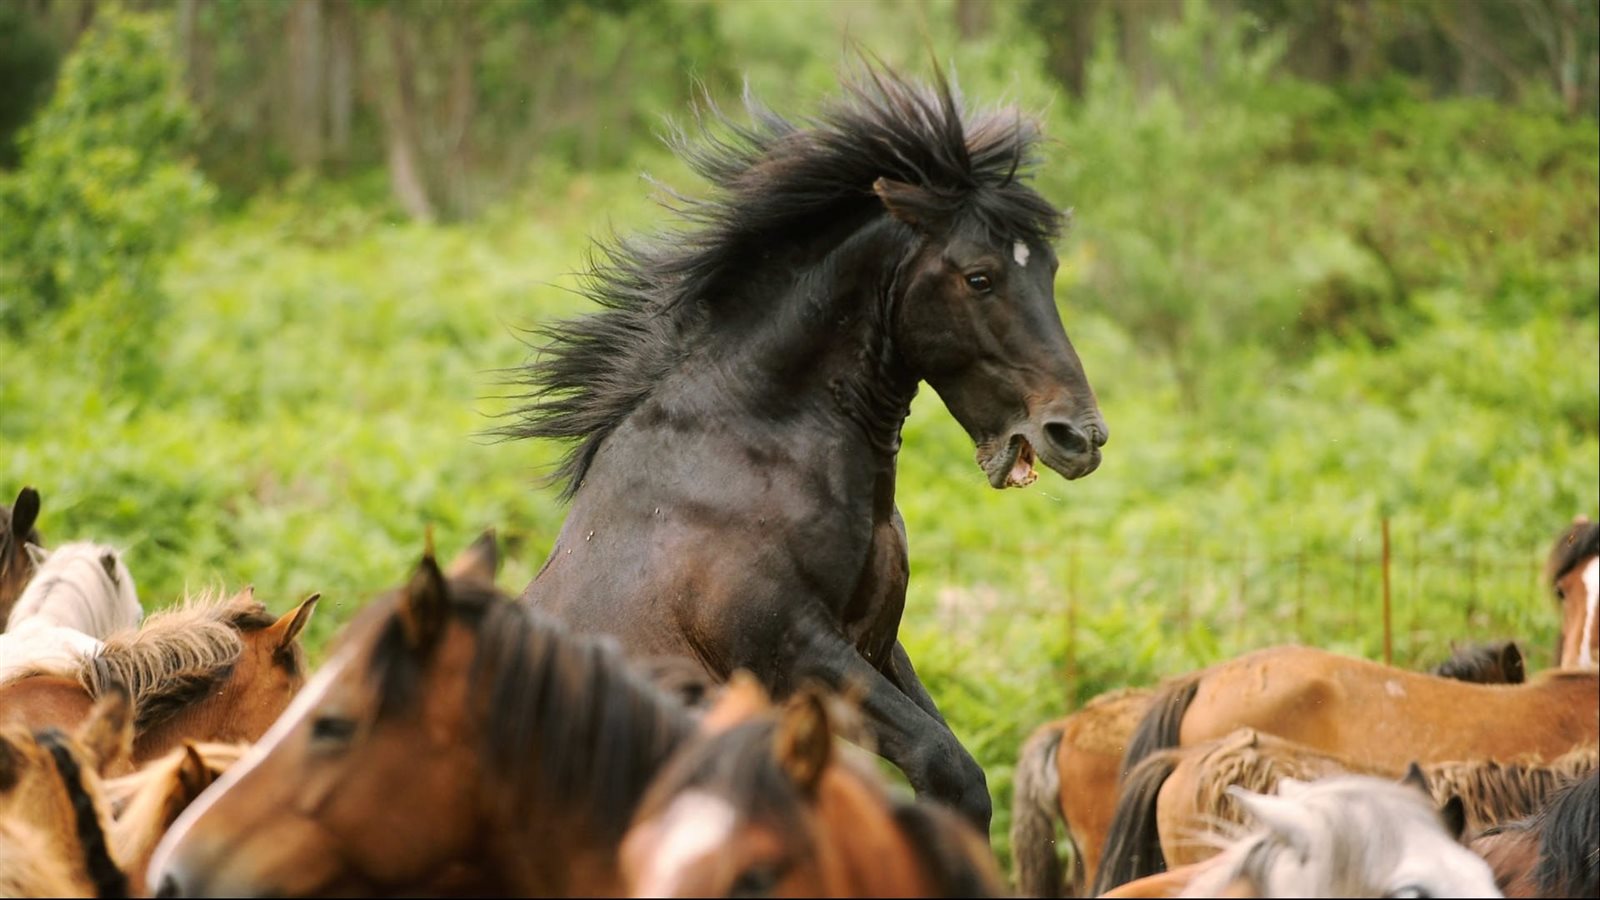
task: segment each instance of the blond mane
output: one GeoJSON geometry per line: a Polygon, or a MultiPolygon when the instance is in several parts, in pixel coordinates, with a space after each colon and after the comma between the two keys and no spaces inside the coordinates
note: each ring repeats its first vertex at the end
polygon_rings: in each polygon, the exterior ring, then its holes
{"type": "Polygon", "coordinates": [[[147,862],[157,842],[176,817],[201,790],[242,756],[250,745],[239,743],[195,743],[172,751],[135,772],[105,782],[105,795],[115,821],[110,836],[115,857],[125,866],[147,862]],[[190,755],[190,745],[206,771],[197,782],[190,755]]]}

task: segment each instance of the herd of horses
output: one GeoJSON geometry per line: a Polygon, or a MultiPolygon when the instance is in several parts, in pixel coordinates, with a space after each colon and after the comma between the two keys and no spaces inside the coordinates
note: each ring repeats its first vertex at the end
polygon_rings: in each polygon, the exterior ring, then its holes
{"type": "MultiPolygon", "coordinates": [[[[558,473],[570,511],[542,569],[516,599],[495,584],[500,553],[491,531],[443,565],[430,545],[402,584],[364,606],[309,673],[299,641],[318,595],[274,617],[252,593],[195,597],[146,618],[130,570],[114,548],[86,540],[50,546],[39,535],[40,494],[25,488],[0,523],[0,896],[448,895],[453,896],[999,896],[1009,891],[987,840],[992,808],[984,771],[953,735],[898,638],[909,573],[905,527],[894,502],[901,428],[918,385],[928,382],[972,438],[980,471],[994,489],[1031,485],[1037,462],[1072,480],[1096,470],[1109,432],[1056,307],[1054,240],[1066,218],[1028,185],[1039,134],[1016,110],[969,111],[943,79],[924,87],[870,64],[822,114],[796,123],[752,104],[751,125],[711,116],[701,141],[679,140],[686,158],[714,187],[708,200],[675,199],[685,230],[601,249],[585,290],[601,311],[545,328],[538,354],[512,376],[528,393],[502,434],[568,442],[558,473]],[[876,754],[900,769],[916,797],[887,781],[876,754]]],[[[1018,891],[1146,896],[1449,896],[1594,894],[1599,881],[1596,525],[1581,520],[1557,540],[1547,576],[1563,608],[1561,666],[1528,679],[1514,643],[1472,650],[1434,674],[1415,673],[1302,647],[1270,648],[1144,689],[1123,689],[1039,729],[1020,750],[1012,824],[1018,891]]]]}

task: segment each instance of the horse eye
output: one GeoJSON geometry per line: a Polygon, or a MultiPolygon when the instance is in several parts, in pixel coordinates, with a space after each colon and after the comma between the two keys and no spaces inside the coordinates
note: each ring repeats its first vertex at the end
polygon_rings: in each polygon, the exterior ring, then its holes
{"type": "Polygon", "coordinates": [[[768,897],[778,885],[779,873],[775,867],[763,865],[744,870],[730,887],[727,896],[731,898],[744,897],[768,897]]]}
{"type": "Polygon", "coordinates": [[[311,736],[314,741],[325,742],[340,742],[349,740],[354,734],[356,730],[356,722],[351,719],[332,716],[320,716],[312,721],[311,736]]]}
{"type": "Polygon", "coordinates": [[[971,289],[979,293],[987,293],[991,291],[993,286],[991,278],[987,275],[982,273],[975,273],[966,276],[966,282],[971,289]]]}

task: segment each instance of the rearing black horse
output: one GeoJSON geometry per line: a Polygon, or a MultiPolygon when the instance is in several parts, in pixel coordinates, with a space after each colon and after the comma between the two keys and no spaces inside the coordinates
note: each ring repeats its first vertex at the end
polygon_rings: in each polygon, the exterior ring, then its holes
{"type": "Polygon", "coordinates": [[[718,191],[709,201],[681,201],[689,229],[648,244],[627,242],[603,252],[585,291],[604,311],[545,328],[548,343],[519,376],[531,395],[508,434],[575,441],[559,472],[572,506],[549,558],[523,596],[579,630],[615,634],[633,656],[684,654],[719,680],[743,666],[781,696],[806,678],[867,687],[864,708],[884,756],[901,768],[917,791],[949,801],[986,829],[992,810],[983,772],[950,731],[897,639],[908,577],[907,538],[893,499],[901,428],[920,380],[930,383],[976,443],[978,464],[994,488],[1030,484],[1035,459],[1071,480],[1095,470],[1108,432],[1052,297],[1060,214],[1025,183],[1038,131],[1015,111],[967,114],[942,79],[930,89],[871,68],[817,119],[796,124],[754,107],[750,127],[730,124],[682,152],[718,191]]]}

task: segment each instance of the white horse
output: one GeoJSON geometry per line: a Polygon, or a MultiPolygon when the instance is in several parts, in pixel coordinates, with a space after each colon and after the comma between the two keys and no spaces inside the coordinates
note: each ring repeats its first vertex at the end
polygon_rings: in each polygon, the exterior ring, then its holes
{"type": "Polygon", "coordinates": [[[1461,844],[1446,823],[1430,797],[1412,785],[1352,774],[1309,782],[1281,779],[1276,796],[1257,794],[1235,787],[1228,790],[1258,825],[1230,844],[1218,857],[1196,866],[1198,873],[1186,886],[1180,897],[1500,897],[1494,878],[1485,861],[1461,844]]]}
{"type": "Polygon", "coordinates": [[[50,552],[31,544],[27,546],[37,570],[11,611],[4,634],[0,634],[0,683],[35,668],[55,669],[76,664],[78,657],[99,651],[103,639],[119,631],[138,627],[143,612],[131,574],[114,547],[88,542],[74,542],[50,552]]]}

